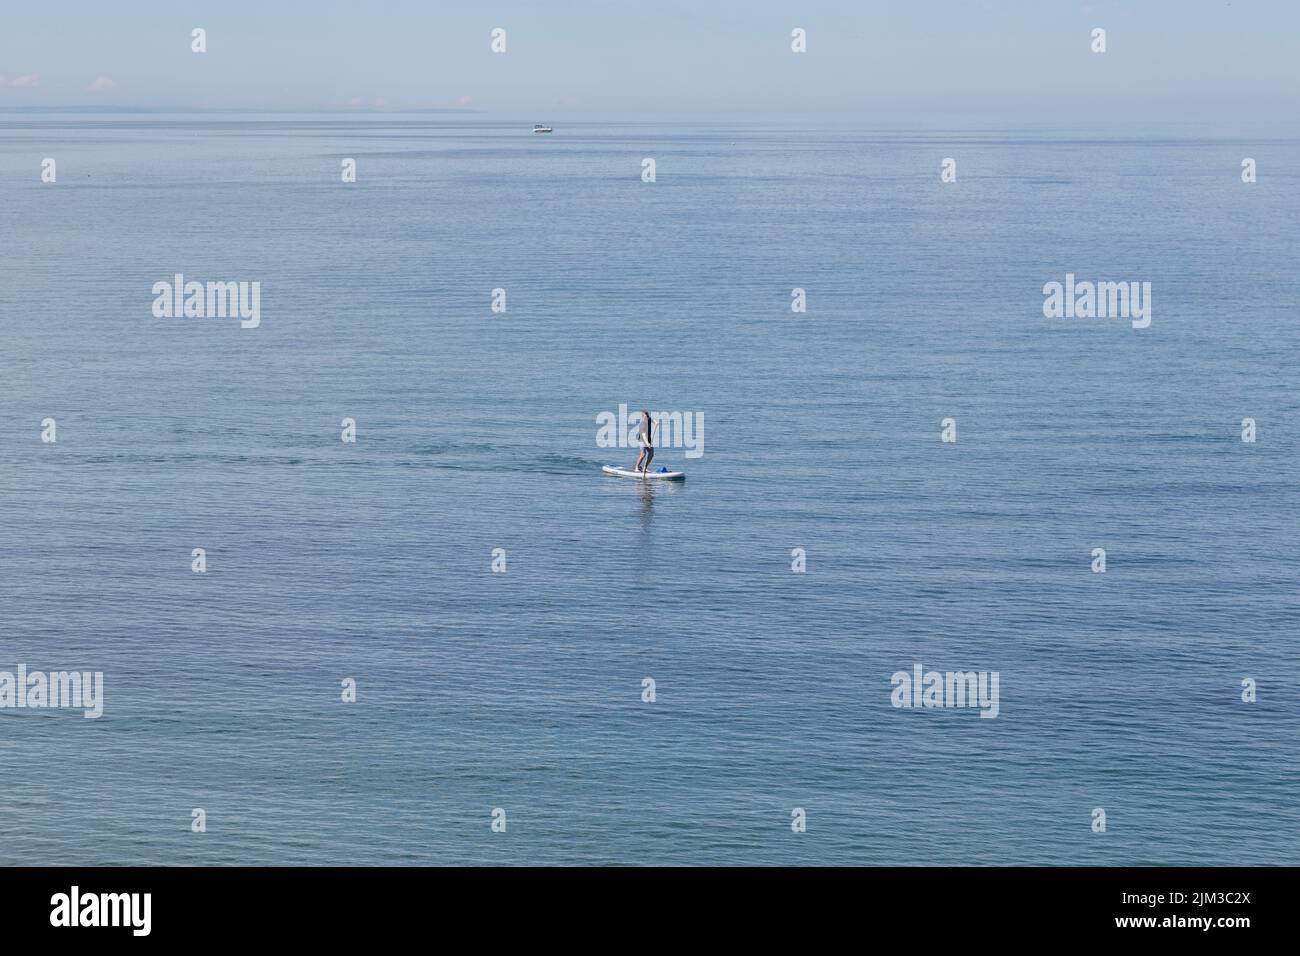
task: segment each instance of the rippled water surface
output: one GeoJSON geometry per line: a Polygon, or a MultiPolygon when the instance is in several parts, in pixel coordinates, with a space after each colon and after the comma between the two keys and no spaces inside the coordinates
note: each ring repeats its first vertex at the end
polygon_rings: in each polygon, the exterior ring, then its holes
{"type": "Polygon", "coordinates": [[[905,133],[764,126],[576,126],[535,138],[526,125],[423,118],[50,117],[0,116],[4,267],[0,280],[0,670],[103,670],[105,713],[0,710],[0,860],[22,864],[427,863],[1300,863],[1298,596],[1297,143],[1006,131],[905,133]],[[596,415],[620,405],[703,415],[704,455],[662,448],[656,462],[687,470],[685,484],[649,487],[600,475],[635,452],[596,447],[596,415]],[[1042,286],[1066,276],[1152,283],[1153,323],[1043,318],[1042,286]],[[1000,714],[892,708],[890,676],[913,667],[999,672],[1000,714]],[[153,318],[151,286],[180,272],[193,279],[261,281],[261,321],[153,318]],[[1240,183],[1241,156],[1258,159],[1260,182],[1240,183]],[[58,160],[57,184],[38,181],[44,156],[58,160]],[[357,159],[358,183],[339,182],[342,158],[357,159]],[[958,182],[941,184],[939,162],[957,159],[958,182]],[[207,549],[208,572],[191,573],[191,549],[207,549]],[[339,441],[342,418],[357,420],[356,444],[339,441]],[[657,159],[657,183],[640,181],[642,158],[657,159]],[[358,703],[339,701],[344,678],[358,681],[358,703]],[[791,313],[793,288],[807,290],[808,313],[791,313]],[[202,807],[209,832],[190,833],[191,809],[202,807]],[[942,419],[956,419],[958,442],[939,441],[942,419]],[[57,444],[40,441],[42,419],[57,420],[57,444]],[[1258,422],[1258,442],[1239,440],[1244,417],[1258,422]],[[807,573],[791,573],[792,549],[806,549],[807,573]],[[505,314],[488,308],[496,287],[509,293],[505,314]],[[794,807],[807,810],[807,833],[791,832],[794,807]],[[1095,547],[1107,549],[1107,572],[1090,572],[1095,547]],[[1241,701],[1243,678],[1258,682],[1258,701],[1241,701]]]}

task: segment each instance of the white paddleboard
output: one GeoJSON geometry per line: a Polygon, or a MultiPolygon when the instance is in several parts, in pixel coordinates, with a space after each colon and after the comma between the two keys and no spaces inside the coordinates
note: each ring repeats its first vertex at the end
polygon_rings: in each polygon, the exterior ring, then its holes
{"type": "Polygon", "coordinates": [[[652,467],[643,476],[640,470],[636,470],[609,465],[605,465],[602,469],[605,474],[621,477],[639,479],[645,478],[647,480],[653,479],[670,480],[684,480],[686,473],[679,471],[657,471],[652,467]]]}

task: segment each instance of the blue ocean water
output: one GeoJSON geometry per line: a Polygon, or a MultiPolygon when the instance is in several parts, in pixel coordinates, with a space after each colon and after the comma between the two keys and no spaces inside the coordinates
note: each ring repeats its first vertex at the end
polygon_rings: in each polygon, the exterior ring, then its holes
{"type": "Polygon", "coordinates": [[[1300,864],[1297,477],[1300,140],[1006,130],[913,132],[792,125],[578,124],[535,137],[528,125],[442,117],[106,116],[0,115],[5,248],[0,293],[0,669],[104,671],[104,714],[0,709],[0,860],[16,864],[1300,864]],[[598,448],[596,417],[621,405],[703,415],[704,455],[663,447],[656,462],[687,470],[685,484],[650,486],[601,476],[603,462],[631,463],[636,451],[598,448]],[[1000,673],[1000,714],[892,707],[891,674],[914,666],[1000,673]],[[155,319],[151,286],[174,276],[262,282],[260,328],[220,318],[155,319]],[[1152,283],[1152,322],[1044,318],[1042,286],[1066,277],[1152,283]],[[1258,160],[1259,182],[1241,182],[1241,157],[1258,160]],[[341,159],[356,158],[358,182],[340,182],[341,159]],[[40,182],[42,158],[57,159],[57,183],[40,182]],[[942,158],[957,159],[957,182],[940,182],[942,158]],[[206,548],[208,572],[191,572],[191,549],[206,548]],[[956,419],[958,442],[940,442],[942,419],[956,419]],[[207,833],[191,833],[191,809],[207,811],[207,833]],[[807,573],[791,573],[792,549],[806,549],[807,573]],[[807,313],[790,311],[793,288],[807,290],[807,313]],[[657,182],[641,182],[642,158],[656,159],[657,182]],[[358,702],[340,701],[343,679],[356,679],[358,702]],[[57,443],[41,442],[43,419],[57,420],[57,443]],[[1090,571],[1095,547],[1107,549],[1107,572],[1090,571]],[[508,290],[507,312],[489,309],[496,287],[508,290]],[[1257,420],[1258,441],[1240,441],[1245,417],[1257,420]],[[807,833],[791,831],[793,808],[807,811],[807,833]]]}

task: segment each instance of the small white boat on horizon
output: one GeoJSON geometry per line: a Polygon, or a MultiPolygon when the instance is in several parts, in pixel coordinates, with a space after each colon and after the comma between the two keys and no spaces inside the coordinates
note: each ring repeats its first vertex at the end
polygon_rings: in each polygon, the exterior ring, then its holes
{"type": "Polygon", "coordinates": [[[549,133],[553,132],[552,127],[542,124],[535,124],[533,128],[533,133],[549,133]]]}

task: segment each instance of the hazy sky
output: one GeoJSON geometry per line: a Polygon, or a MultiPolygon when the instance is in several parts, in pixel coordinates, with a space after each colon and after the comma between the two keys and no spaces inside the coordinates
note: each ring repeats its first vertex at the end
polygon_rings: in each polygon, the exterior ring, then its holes
{"type": "Polygon", "coordinates": [[[652,116],[806,114],[871,115],[929,113],[997,115],[1070,125],[1087,119],[1208,121],[1253,116],[1290,122],[1300,100],[1300,0],[792,0],[218,0],[63,0],[55,5],[7,0],[0,27],[0,108],[83,104],[274,109],[372,107],[392,109],[469,107],[501,118],[635,118],[652,116]],[[190,52],[190,30],[199,25],[208,31],[208,53],[190,52]],[[790,31],[797,26],[808,31],[808,53],[791,53],[790,31]],[[508,53],[490,52],[490,30],[506,29],[508,53]],[[1090,52],[1092,28],[1107,29],[1107,53],[1090,52]]]}

